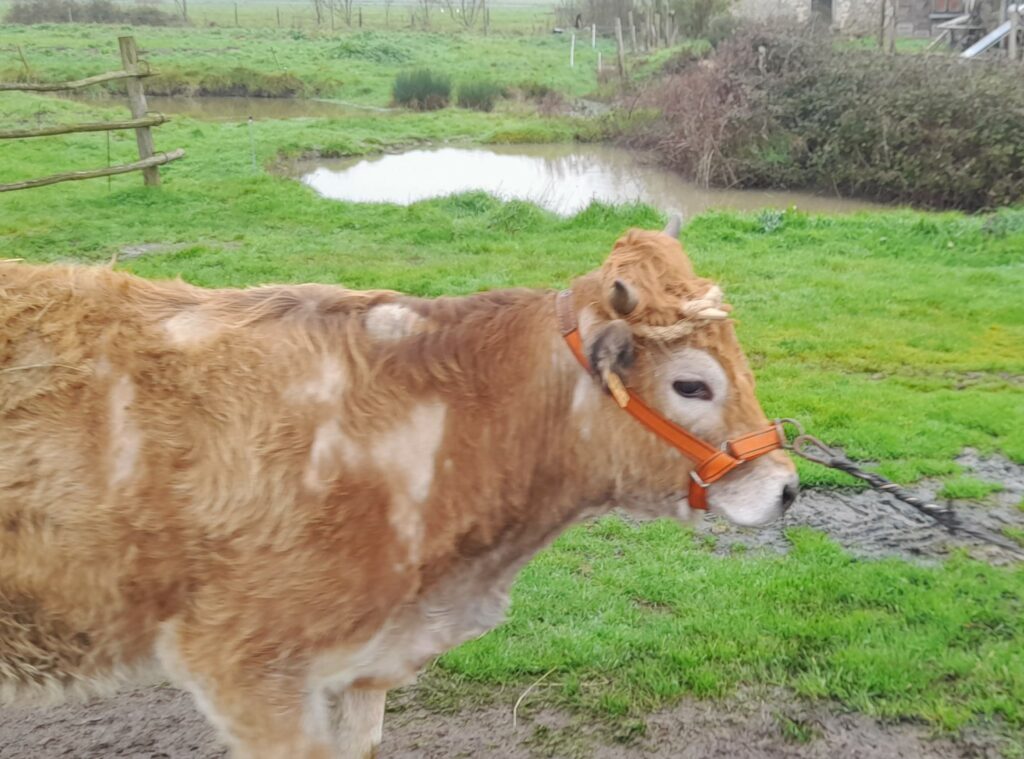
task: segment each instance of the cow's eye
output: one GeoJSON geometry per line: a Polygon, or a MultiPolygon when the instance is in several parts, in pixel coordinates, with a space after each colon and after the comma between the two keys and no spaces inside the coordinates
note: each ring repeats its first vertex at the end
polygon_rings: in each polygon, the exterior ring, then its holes
{"type": "Polygon", "coordinates": [[[712,392],[708,385],[701,381],[674,381],[673,388],[676,393],[685,398],[690,398],[704,400],[711,400],[713,396],[712,392]]]}

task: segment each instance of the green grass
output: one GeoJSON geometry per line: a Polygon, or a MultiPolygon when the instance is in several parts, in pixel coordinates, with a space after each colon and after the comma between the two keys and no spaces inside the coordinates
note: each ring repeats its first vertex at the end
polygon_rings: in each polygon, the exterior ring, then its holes
{"type": "Polygon", "coordinates": [[[1024,529],[1009,527],[1003,528],[1003,534],[1017,542],[1020,546],[1024,547],[1024,529]]]}
{"type": "Polygon", "coordinates": [[[943,498],[971,500],[982,500],[991,494],[1003,490],[1003,486],[998,483],[990,482],[968,477],[959,477],[946,481],[937,496],[943,498]]]}
{"type": "MultiPolygon", "coordinates": [[[[637,527],[610,518],[571,531],[529,565],[515,587],[510,623],[442,658],[436,670],[447,681],[523,687],[553,669],[538,698],[601,715],[630,735],[644,713],[686,694],[714,698],[754,684],[781,688],[885,717],[923,720],[943,729],[990,722],[1019,732],[1024,725],[1024,568],[995,568],[959,558],[929,569],[897,561],[855,562],[818,534],[793,530],[790,555],[717,557],[685,530],[664,521],[637,527]]],[[[962,215],[897,212],[839,216],[710,214],[694,219],[682,235],[698,270],[724,284],[768,414],[798,416],[817,434],[901,481],[957,473],[953,459],[965,445],[1024,461],[1024,390],[1012,379],[1024,373],[1024,226],[962,215]]],[[[423,295],[454,294],[515,285],[556,287],[598,264],[627,226],[657,227],[664,220],[654,208],[593,206],[571,218],[473,193],[404,206],[326,202],[301,184],[252,169],[248,126],[179,120],[156,130],[157,149],[185,147],[189,157],[164,169],[161,189],[147,192],[138,175],[0,195],[0,258],[105,262],[122,246],[148,242],[185,243],[183,250],[126,262],[122,267],[149,277],[177,276],[207,286],[306,281],[340,282],[353,287],[388,287],[423,295]]],[[[258,123],[253,129],[259,166],[284,153],[362,154],[431,140],[502,141],[528,133],[542,139],[569,139],[588,130],[575,122],[450,110],[434,114],[370,115],[345,119],[258,123]]],[[[0,181],[104,164],[107,154],[103,134],[6,142],[0,181]]],[[[43,123],[98,115],[82,105],[24,95],[0,96],[0,124],[43,123]]],[[[800,463],[804,484],[851,484],[839,474],[800,463]]],[[[112,161],[132,159],[135,141],[127,134],[112,142],[112,161]]],[[[793,740],[803,740],[803,727],[789,727],[793,740]]]]}
{"type": "Polygon", "coordinates": [[[26,75],[14,45],[20,45],[37,81],[62,81],[118,69],[119,63],[117,36],[132,33],[158,76],[146,80],[147,91],[155,94],[204,91],[208,94],[301,95],[335,98],[354,103],[385,106],[390,103],[392,85],[398,71],[425,66],[458,80],[469,71],[512,89],[540,81],[564,94],[579,96],[595,90],[597,51],[603,52],[605,61],[614,61],[614,43],[601,39],[596,50],[587,43],[577,45],[575,68],[570,68],[568,36],[496,34],[488,36],[460,32],[453,27],[445,32],[411,31],[407,29],[339,31],[335,33],[271,28],[139,28],[53,24],[32,26],[4,26],[4,43],[0,48],[0,81],[16,80],[26,75]]]}
{"type": "Polygon", "coordinates": [[[1024,727],[1024,631],[1018,622],[1024,607],[1024,569],[1001,570],[958,558],[936,568],[916,567],[897,560],[864,562],[853,560],[820,534],[803,528],[789,531],[793,551],[786,557],[760,555],[737,560],[711,556],[696,546],[690,533],[666,521],[637,527],[610,517],[569,532],[525,569],[514,591],[512,620],[494,632],[445,655],[438,666],[457,677],[499,684],[530,682],[549,670],[547,691],[555,701],[614,718],[646,713],[684,694],[720,698],[749,683],[783,687],[809,699],[832,699],[863,712],[887,718],[916,718],[952,730],[972,720],[991,720],[1024,727]]]}

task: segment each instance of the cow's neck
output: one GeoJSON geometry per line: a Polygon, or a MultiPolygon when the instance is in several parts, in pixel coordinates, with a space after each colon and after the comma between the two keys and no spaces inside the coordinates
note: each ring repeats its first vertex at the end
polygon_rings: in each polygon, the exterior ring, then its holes
{"type": "Polygon", "coordinates": [[[459,346],[465,377],[472,378],[458,387],[460,413],[448,422],[455,427],[436,463],[440,479],[430,504],[428,539],[436,551],[425,567],[425,585],[469,564],[481,578],[493,574],[495,580],[508,580],[531,557],[575,521],[607,509],[615,485],[599,420],[605,399],[593,380],[582,371],[559,334],[554,308],[554,293],[537,293],[493,309],[491,313],[451,325],[448,345],[459,346]]]}

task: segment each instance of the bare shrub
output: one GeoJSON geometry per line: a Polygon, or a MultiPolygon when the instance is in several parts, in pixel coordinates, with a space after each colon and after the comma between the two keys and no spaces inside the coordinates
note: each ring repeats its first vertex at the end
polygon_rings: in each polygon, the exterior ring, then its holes
{"type": "Polygon", "coordinates": [[[95,23],[161,26],[176,25],[181,21],[174,15],[163,12],[156,8],[144,6],[125,7],[108,0],[13,0],[3,20],[8,23],[27,25],[45,23],[95,23]]]}
{"type": "Polygon", "coordinates": [[[1017,71],[1002,64],[923,55],[888,56],[874,51],[840,49],[829,38],[766,25],[747,26],[721,44],[710,58],[661,79],[641,97],[642,105],[661,108],[661,117],[632,136],[633,143],[656,149],[667,163],[705,184],[744,186],[809,187],[936,208],[982,209],[1024,200],[1024,131],[1020,127],[1020,114],[1024,112],[1024,91],[1017,71]]]}

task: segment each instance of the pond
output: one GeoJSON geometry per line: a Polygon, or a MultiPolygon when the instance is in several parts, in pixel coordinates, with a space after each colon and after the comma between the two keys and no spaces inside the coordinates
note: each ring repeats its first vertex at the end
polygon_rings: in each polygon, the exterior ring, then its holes
{"type": "Polygon", "coordinates": [[[325,198],[355,202],[388,202],[406,205],[419,200],[475,190],[483,190],[500,198],[531,201],[563,216],[583,210],[593,199],[608,203],[645,202],[666,212],[682,212],[686,218],[711,209],[754,210],[794,206],[808,212],[844,213],[881,208],[877,203],[807,193],[766,190],[728,190],[703,188],[682,178],[678,173],[657,167],[645,154],[606,145],[582,144],[556,144],[473,147],[442,147],[411,150],[403,153],[352,159],[319,159],[293,162],[282,167],[285,173],[301,180],[325,198]]]}
{"type": "MultiPolygon", "coordinates": [[[[565,216],[584,209],[593,199],[608,203],[645,202],[666,212],[681,212],[687,217],[712,209],[750,210],[796,208],[810,212],[841,213],[880,209],[881,205],[865,201],[811,193],[768,190],[732,190],[703,188],[682,178],[678,173],[658,167],[652,156],[599,143],[471,147],[434,147],[366,158],[325,159],[291,162],[278,169],[302,181],[327,198],[349,201],[407,203],[478,189],[502,198],[528,200],[565,216]]],[[[150,111],[208,121],[283,120],[301,118],[339,118],[388,110],[356,106],[336,101],[294,98],[147,96],[150,111]]],[[[101,98],[103,105],[127,105],[123,97],[101,98]]]]}

